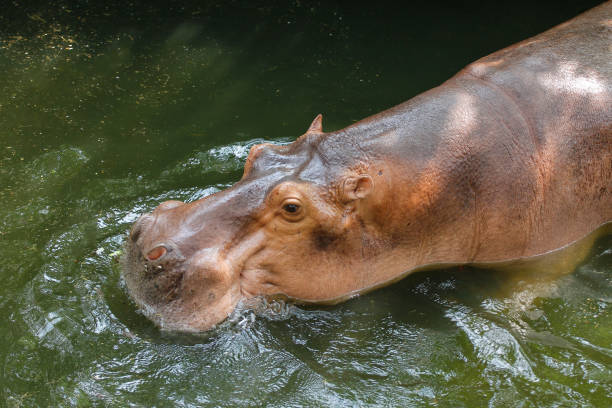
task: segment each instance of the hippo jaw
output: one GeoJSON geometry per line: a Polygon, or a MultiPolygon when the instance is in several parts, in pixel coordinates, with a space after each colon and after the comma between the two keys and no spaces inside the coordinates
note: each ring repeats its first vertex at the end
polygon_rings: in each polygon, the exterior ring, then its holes
{"type": "Polygon", "coordinates": [[[164,330],[180,332],[200,332],[209,329],[226,318],[233,310],[241,298],[239,276],[239,262],[228,262],[227,246],[233,241],[235,231],[240,229],[240,225],[229,225],[219,222],[228,199],[227,194],[219,193],[216,197],[210,196],[196,202],[186,204],[175,201],[162,203],[152,213],[141,216],[134,224],[127,240],[122,274],[129,294],[143,314],[164,330]]]}
{"type": "Polygon", "coordinates": [[[239,299],[239,288],[230,280],[231,276],[224,262],[218,261],[213,273],[204,265],[198,265],[198,259],[205,258],[212,260],[219,259],[205,250],[200,251],[190,260],[184,258],[165,262],[147,259],[135,244],[128,244],[124,260],[123,277],[130,295],[143,314],[163,330],[179,332],[200,332],[212,327],[231,313],[239,299]],[[212,284],[211,279],[217,280],[212,284]]]}
{"type": "Polygon", "coordinates": [[[183,255],[178,245],[169,240],[165,241],[163,245],[153,245],[153,250],[137,232],[145,221],[141,218],[133,228],[126,246],[126,253],[124,257],[123,278],[129,293],[143,314],[163,330],[179,332],[199,332],[209,329],[229,315],[239,300],[239,287],[232,277],[231,269],[216,252],[208,248],[202,249],[187,257],[183,255]],[[164,248],[160,257],[150,256],[160,254],[159,248],[164,248]]]}

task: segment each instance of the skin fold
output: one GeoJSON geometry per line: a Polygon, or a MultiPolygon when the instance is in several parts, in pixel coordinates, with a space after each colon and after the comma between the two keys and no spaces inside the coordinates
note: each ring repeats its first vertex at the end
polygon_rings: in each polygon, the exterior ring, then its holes
{"type": "Polygon", "coordinates": [[[226,190],[191,203],[171,201],[160,204],[152,213],[143,215],[134,225],[127,241],[123,275],[131,296],[148,317],[164,330],[202,332],[224,320],[240,301],[259,296],[280,296],[304,303],[334,303],[393,282],[414,271],[448,265],[472,265],[509,271],[529,267],[539,271],[571,272],[585,256],[596,238],[611,231],[612,211],[612,2],[608,2],[544,33],[497,52],[472,63],[442,85],[397,106],[335,132],[323,133],[321,115],[317,116],[305,134],[288,146],[256,145],[250,151],[241,181],[226,190]]]}

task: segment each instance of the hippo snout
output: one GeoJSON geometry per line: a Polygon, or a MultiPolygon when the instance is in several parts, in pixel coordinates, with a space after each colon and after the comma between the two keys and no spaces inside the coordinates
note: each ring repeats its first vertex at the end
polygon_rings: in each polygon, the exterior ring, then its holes
{"type": "Polygon", "coordinates": [[[161,236],[156,239],[151,240],[148,236],[156,232],[155,226],[150,223],[150,217],[144,216],[137,221],[132,229],[129,242],[127,243],[129,256],[134,264],[139,266],[134,273],[138,273],[139,269],[146,274],[154,275],[177,268],[185,259],[177,245],[171,239],[161,236]]]}
{"type": "Polygon", "coordinates": [[[155,210],[138,218],[133,225],[126,243],[126,267],[124,278],[133,297],[140,303],[145,303],[149,306],[160,305],[164,304],[179,296],[184,272],[184,264],[185,258],[174,239],[173,221],[176,216],[176,209],[185,204],[179,201],[166,201],[158,206],[155,210]]]}
{"type": "Polygon", "coordinates": [[[133,242],[137,242],[142,232],[151,226],[156,220],[156,218],[160,216],[160,214],[176,208],[185,204],[183,202],[175,200],[170,200],[162,203],[157,206],[151,213],[140,216],[134,223],[131,230],[130,234],[130,238],[133,242]]]}
{"type": "MultiPolygon", "coordinates": [[[[165,232],[160,230],[160,220],[166,219],[171,217],[172,210],[185,204],[183,202],[175,200],[170,200],[160,204],[150,213],[140,216],[133,224],[130,234],[130,239],[132,243],[137,243],[143,234],[153,235],[165,232]]],[[[160,244],[154,247],[149,248],[149,251],[143,252],[151,256],[147,256],[148,259],[156,259],[161,257],[172,250],[165,245],[160,244]],[[148,253],[155,249],[155,251],[149,254],[148,253]]]]}
{"type": "Polygon", "coordinates": [[[170,243],[165,243],[151,248],[138,242],[128,242],[125,260],[125,266],[123,276],[132,297],[138,304],[147,309],[151,308],[156,309],[165,305],[181,296],[183,276],[185,272],[184,258],[176,247],[170,243]]]}
{"type": "Polygon", "coordinates": [[[222,197],[209,197],[205,200],[185,204],[180,201],[166,201],[152,211],[136,220],[126,242],[123,276],[129,294],[143,313],[163,329],[194,332],[205,330],[224,320],[232,311],[240,298],[240,290],[238,269],[226,256],[223,250],[235,232],[219,222],[220,216],[227,213],[227,206],[222,197]]]}

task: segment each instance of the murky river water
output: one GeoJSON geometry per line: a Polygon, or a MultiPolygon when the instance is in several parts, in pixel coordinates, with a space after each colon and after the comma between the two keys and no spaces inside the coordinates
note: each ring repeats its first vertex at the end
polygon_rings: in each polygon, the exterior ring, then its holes
{"type": "Polygon", "coordinates": [[[237,182],[250,145],[263,141],[286,142],[303,133],[316,113],[325,113],[324,129],[337,129],[435,86],[474,59],[543,30],[586,9],[588,5],[556,5],[552,8],[525,4],[411,8],[389,9],[373,3],[362,7],[326,2],[210,2],[205,5],[116,2],[21,2],[7,2],[0,13],[0,295],[0,406],[464,406],[468,407],[609,406],[612,395],[612,238],[601,239],[586,263],[574,273],[544,287],[526,284],[507,294],[504,278],[484,271],[454,269],[413,275],[393,286],[334,307],[306,308],[274,303],[258,315],[246,311],[204,338],[162,334],[137,312],[122,287],[118,258],[130,224],[143,212],[168,199],[194,200],[237,182]]]}

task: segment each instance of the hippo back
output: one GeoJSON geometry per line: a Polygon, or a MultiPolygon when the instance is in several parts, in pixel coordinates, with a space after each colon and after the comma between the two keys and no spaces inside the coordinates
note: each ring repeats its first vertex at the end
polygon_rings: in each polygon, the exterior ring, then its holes
{"type": "Polygon", "coordinates": [[[468,66],[457,76],[474,78],[497,90],[501,98],[518,110],[532,143],[525,151],[525,160],[537,163],[536,187],[539,199],[532,211],[544,213],[535,229],[541,229],[543,233],[532,235],[535,240],[539,236],[548,241],[555,235],[560,242],[572,242],[612,219],[612,2],[608,2],[544,33],[488,56],[468,66]]]}

